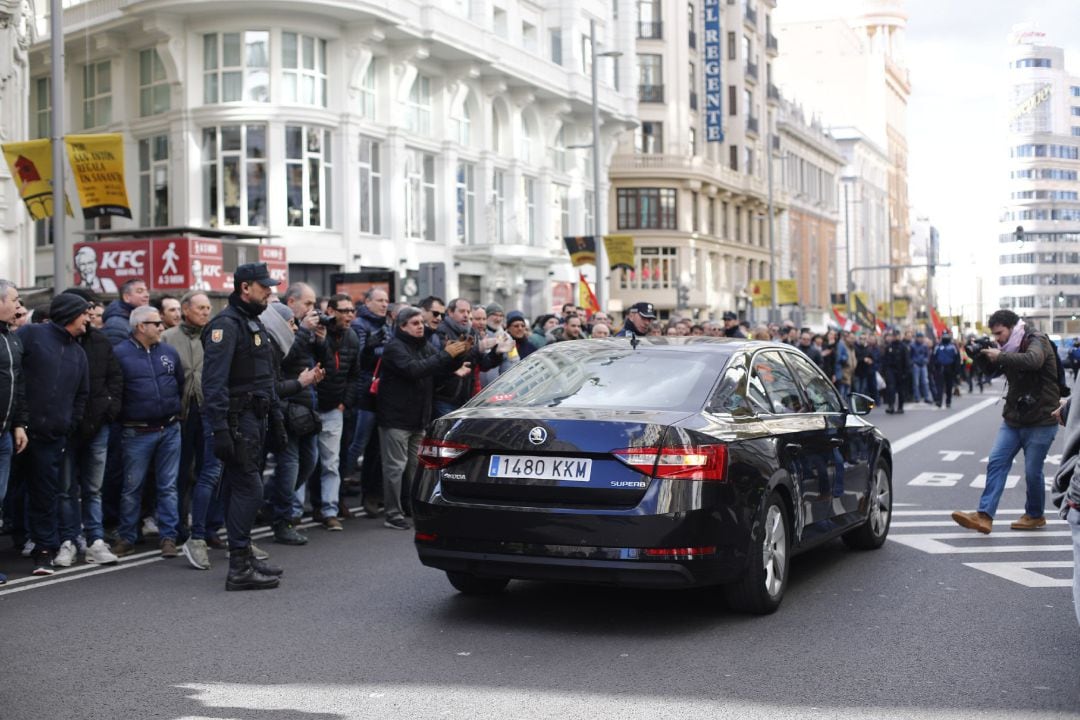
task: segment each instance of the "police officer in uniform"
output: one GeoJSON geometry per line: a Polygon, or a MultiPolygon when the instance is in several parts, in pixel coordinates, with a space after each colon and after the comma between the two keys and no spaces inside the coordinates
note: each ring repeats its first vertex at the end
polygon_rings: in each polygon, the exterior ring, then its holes
{"type": "Polygon", "coordinates": [[[622,330],[617,333],[615,337],[643,336],[647,334],[652,322],[657,317],[652,303],[646,302],[639,302],[634,304],[628,309],[622,330]]]}
{"type": "Polygon", "coordinates": [[[277,587],[282,570],[252,557],[250,533],[263,499],[261,469],[265,443],[282,448],[287,441],[284,423],[276,396],[273,352],[267,332],[259,318],[277,281],[271,278],[264,262],[239,265],[234,274],[234,289],[227,307],[211,320],[203,332],[204,366],[202,379],[206,418],[213,431],[214,454],[223,462],[222,489],[224,494],[230,563],[225,590],[265,589],[277,587]]]}

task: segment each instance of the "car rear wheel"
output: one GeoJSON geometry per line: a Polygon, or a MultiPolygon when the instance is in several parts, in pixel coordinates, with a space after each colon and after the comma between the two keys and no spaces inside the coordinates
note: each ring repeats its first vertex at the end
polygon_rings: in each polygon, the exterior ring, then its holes
{"type": "Polygon", "coordinates": [[[447,571],[447,577],[455,589],[466,595],[493,595],[502,592],[509,583],[509,578],[497,577],[483,577],[461,572],[447,571]]]}
{"type": "Polygon", "coordinates": [[[756,614],[770,614],[779,607],[787,586],[791,546],[789,513],[783,498],[774,491],[768,498],[760,525],[753,533],[749,564],[743,578],[725,588],[729,605],[736,610],[756,614]]]}
{"type": "Polygon", "coordinates": [[[877,549],[883,545],[887,536],[891,522],[892,502],[892,491],[890,468],[882,462],[874,471],[874,481],[869,498],[868,519],[864,524],[842,535],[843,540],[850,548],[864,550],[877,549]]]}

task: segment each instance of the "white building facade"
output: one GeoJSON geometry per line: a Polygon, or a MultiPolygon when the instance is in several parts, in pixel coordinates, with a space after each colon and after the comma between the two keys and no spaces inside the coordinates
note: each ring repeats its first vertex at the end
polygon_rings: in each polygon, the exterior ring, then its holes
{"type": "Polygon", "coordinates": [[[1067,72],[1063,49],[1047,44],[1044,33],[1029,30],[1013,33],[1009,48],[1009,193],[1002,219],[997,253],[999,257],[998,276],[1000,304],[1037,321],[1051,332],[1080,332],[1080,323],[1075,316],[1080,310],[1080,105],[1080,76],[1067,72]]]}
{"type": "MultiPolygon", "coordinates": [[[[869,233],[865,236],[885,247],[856,249],[855,255],[891,254],[885,264],[905,265],[910,262],[908,247],[910,210],[907,187],[907,159],[906,116],[911,87],[905,59],[905,36],[907,17],[904,0],[852,0],[846,4],[803,2],[786,3],[778,14],[777,27],[781,50],[777,65],[783,93],[819,115],[828,128],[853,128],[887,157],[886,173],[887,211],[884,236],[869,233]]],[[[899,296],[915,295],[913,275],[898,270],[893,273],[893,294],[899,296]]],[[[887,301],[886,295],[875,290],[874,303],[887,301]]],[[[835,292],[844,293],[843,279],[835,292]]],[[[877,185],[877,179],[866,179],[869,185],[877,185]]],[[[857,289],[865,291],[857,277],[857,289]]]]}
{"type": "MultiPolygon", "coordinates": [[[[618,4],[603,0],[415,0],[265,5],[244,0],[174,4],[88,0],[65,10],[68,132],[120,132],[125,138],[127,176],[134,221],[112,220],[112,228],[186,226],[264,233],[288,248],[291,280],[307,280],[327,294],[331,273],[383,267],[404,276],[429,263],[445,268],[445,285],[416,289],[501,303],[536,315],[551,306],[552,282],[575,280],[561,237],[592,233],[592,193],[606,197],[604,180],[594,182],[588,153],[567,151],[567,145],[591,142],[590,19],[605,50],[625,49],[622,72],[609,60],[600,69],[601,154],[611,155],[616,134],[634,125],[635,88],[618,80],[630,76],[629,16],[616,18],[618,4]]],[[[30,54],[29,136],[48,135],[48,37],[43,37],[30,54]]],[[[51,250],[46,232],[38,229],[32,271],[22,282],[51,283],[51,250]]]]}

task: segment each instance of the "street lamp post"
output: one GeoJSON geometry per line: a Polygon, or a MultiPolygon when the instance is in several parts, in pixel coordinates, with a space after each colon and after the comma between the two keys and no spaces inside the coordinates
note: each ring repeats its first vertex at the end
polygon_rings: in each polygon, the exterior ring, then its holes
{"type": "Polygon", "coordinates": [[[849,187],[851,182],[855,179],[854,176],[842,176],[841,180],[844,185],[844,213],[845,243],[845,267],[847,271],[847,280],[845,288],[845,302],[849,318],[854,304],[852,296],[854,287],[851,271],[851,242],[849,202],[849,187]]]}
{"type": "Polygon", "coordinates": [[[53,211],[50,219],[53,243],[53,278],[54,294],[58,294],[67,283],[66,262],[67,258],[65,222],[64,161],[63,127],[64,119],[64,65],[63,0],[50,0],[51,89],[51,126],[50,133],[52,145],[52,191],[53,211]]]}
{"type": "Polygon", "coordinates": [[[768,206],[768,239],[770,262],[769,276],[771,297],[769,322],[780,324],[781,319],[778,302],[778,289],[776,271],[777,258],[776,254],[774,232],[773,168],[773,137],[771,122],[771,117],[765,119],[770,123],[767,134],[766,152],[768,165],[767,170],[768,194],[767,202],[768,206]]]}
{"type": "Polygon", "coordinates": [[[599,113],[598,98],[598,69],[597,58],[602,57],[616,58],[622,55],[620,51],[597,52],[596,31],[596,21],[590,18],[591,76],[592,130],[592,154],[594,193],[594,236],[596,240],[596,272],[595,292],[599,308],[604,311],[607,298],[607,291],[605,274],[607,270],[606,250],[603,241],[603,229],[606,223],[602,223],[601,210],[602,206],[601,197],[599,113]]]}

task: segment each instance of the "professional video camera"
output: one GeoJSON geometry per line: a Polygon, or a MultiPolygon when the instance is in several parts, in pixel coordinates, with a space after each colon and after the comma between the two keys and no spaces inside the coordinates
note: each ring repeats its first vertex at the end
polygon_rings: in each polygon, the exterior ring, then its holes
{"type": "Polygon", "coordinates": [[[988,356],[980,351],[995,347],[995,343],[989,336],[983,336],[971,340],[968,352],[971,357],[973,365],[973,370],[981,375],[989,376],[995,374],[995,370],[988,356]]]}

